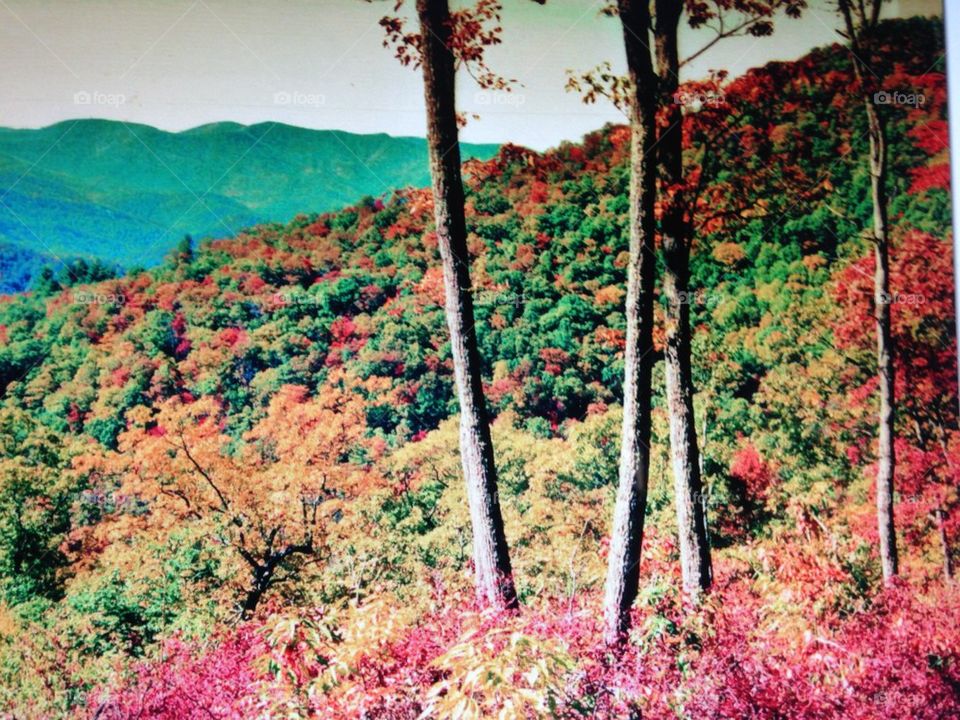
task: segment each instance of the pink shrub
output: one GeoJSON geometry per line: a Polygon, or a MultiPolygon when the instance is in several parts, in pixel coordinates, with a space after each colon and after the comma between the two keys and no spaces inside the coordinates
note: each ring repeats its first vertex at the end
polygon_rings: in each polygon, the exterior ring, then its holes
{"type": "MultiPolygon", "coordinates": [[[[126,688],[93,693],[87,717],[115,720],[130,718],[172,719],[254,717],[270,708],[295,707],[306,716],[330,719],[415,720],[423,715],[439,684],[470,674],[472,659],[450,671],[450,651],[466,642],[491,648],[481,659],[497,668],[506,638],[527,637],[533,653],[549,654],[541,648],[558,649],[573,661],[552,686],[552,718],[575,718],[669,720],[685,717],[719,720],[866,720],[870,719],[937,720],[960,717],[960,595],[953,589],[935,588],[929,597],[904,584],[879,595],[871,608],[843,619],[827,615],[802,634],[763,629],[770,609],[742,583],[730,582],[719,587],[698,613],[686,612],[673,591],[636,609],[632,642],[617,655],[601,645],[596,595],[538,601],[518,615],[479,616],[463,598],[423,617],[395,639],[374,644],[342,665],[333,682],[323,678],[338,663],[338,634],[332,633],[321,648],[296,636],[286,645],[271,647],[259,630],[246,625],[204,651],[180,641],[169,642],[163,660],[139,665],[126,688]]],[[[513,660],[503,660],[506,675],[513,660]]]]}
{"type": "Polygon", "coordinates": [[[103,688],[91,694],[85,717],[99,720],[127,720],[133,718],[140,720],[239,720],[251,716],[245,709],[254,700],[258,675],[254,669],[255,660],[265,652],[264,642],[253,626],[246,626],[203,648],[179,639],[172,639],[164,645],[161,658],[136,665],[131,679],[123,687],[116,689],[103,688]]]}

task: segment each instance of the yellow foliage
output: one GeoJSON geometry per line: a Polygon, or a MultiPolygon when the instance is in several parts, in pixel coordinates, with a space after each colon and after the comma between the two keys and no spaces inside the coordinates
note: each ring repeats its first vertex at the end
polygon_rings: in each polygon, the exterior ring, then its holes
{"type": "Polygon", "coordinates": [[[22,630],[15,614],[4,604],[0,604],[0,641],[11,639],[17,636],[22,630]]]}
{"type": "Polygon", "coordinates": [[[470,720],[556,717],[555,708],[573,699],[568,694],[577,665],[573,657],[559,643],[525,635],[502,620],[499,627],[485,628],[481,614],[468,617],[464,631],[456,644],[432,663],[442,674],[442,678],[428,692],[421,720],[455,718],[470,720]]]}
{"type": "Polygon", "coordinates": [[[111,522],[97,525],[98,532],[114,531],[112,536],[101,538],[97,544],[107,544],[131,533],[130,523],[146,524],[155,533],[164,533],[187,522],[201,525],[223,545],[231,547],[250,565],[278,552],[324,556],[345,537],[363,533],[349,501],[380,485],[377,473],[350,461],[349,454],[360,446],[364,431],[364,407],[360,395],[338,387],[335,379],[313,396],[300,386],[284,386],[273,396],[264,416],[238,443],[225,432],[223,410],[214,398],[206,397],[189,403],[176,396],[154,409],[134,408],[128,414],[130,426],[119,438],[119,451],[104,459],[102,471],[118,477],[122,496],[148,503],[150,515],[118,513],[111,522]]]}
{"type": "Polygon", "coordinates": [[[739,244],[732,242],[723,242],[717,244],[713,249],[712,256],[718,261],[726,265],[733,265],[739,262],[745,258],[745,254],[742,248],[739,244]]]}
{"type": "Polygon", "coordinates": [[[597,290],[594,297],[595,301],[598,305],[616,305],[620,303],[626,291],[620,285],[610,285],[597,290]]]}
{"type": "Polygon", "coordinates": [[[759,286],[756,293],[758,300],[765,303],[771,303],[777,299],[782,294],[782,282],[775,280],[759,286]]]}

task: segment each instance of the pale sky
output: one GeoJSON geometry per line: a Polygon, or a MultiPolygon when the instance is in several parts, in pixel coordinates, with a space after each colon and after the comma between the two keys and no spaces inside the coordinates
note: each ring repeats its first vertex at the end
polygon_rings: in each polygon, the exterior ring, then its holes
{"type": "MultiPolygon", "coordinates": [[[[425,128],[420,77],[412,70],[400,67],[382,45],[383,34],[377,20],[392,8],[392,1],[368,3],[359,0],[0,0],[0,126],[40,127],[69,118],[100,117],[143,123],[176,131],[215,121],[230,120],[246,124],[273,120],[306,127],[423,136],[425,128]]],[[[623,52],[618,21],[597,14],[603,0],[548,0],[546,7],[525,0],[504,0],[504,44],[490,52],[490,64],[499,72],[522,83],[511,95],[479,93],[464,76],[459,88],[459,109],[482,115],[462,132],[465,142],[514,142],[542,150],[565,139],[575,140],[608,121],[623,121],[618,112],[606,105],[587,107],[564,89],[567,68],[586,70],[607,59],[622,70],[623,52]]],[[[702,76],[711,68],[726,68],[734,75],[772,59],[793,60],[815,46],[836,41],[836,21],[825,0],[814,0],[802,21],[782,19],[773,38],[738,38],[724,42],[687,69],[687,80],[702,76]]],[[[885,16],[940,13],[938,0],[904,0],[890,3],[885,16]]],[[[688,31],[681,39],[687,53],[700,46],[708,36],[688,31]]]]}

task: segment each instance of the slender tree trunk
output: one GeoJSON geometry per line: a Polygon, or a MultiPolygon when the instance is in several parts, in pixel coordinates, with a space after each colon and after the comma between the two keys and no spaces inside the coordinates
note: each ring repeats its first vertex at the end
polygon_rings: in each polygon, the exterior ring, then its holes
{"type": "Polygon", "coordinates": [[[937,507],[935,511],[935,515],[940,545],[943,557],[943,571],[945,584],[952,581],[954,574],[952,559],[946,528],[946,513],[942,507],[937,507]]]}
{"type": "MultiPolygon", "coordinates": [[[[688,598],[695,600],[710,587],[712,580],[711,555],[707,535],[693,403],[693,386],[691,364],[691,347],[689,273],[689,259],[692,230],[684,215],[685,208],[677,201],[666,199],[661,226],[661,234],[665,265],[663,288],[667,303],[665,336],[666,386],[683,587],[688,598]]],[[[683,5],[670,0],[657,0],[655,36],[658,75],[660,80],[660,99],[665,109],[665,126],[658,141],[661,193],[667,195],[683,182],[681,106],[675,101],[679,70],[677,29],[683,5]]]]}
{"type": "Polygon", "coordinates": [[[851,46],[852,63],[861,89],[868,125],[873,223],[872,234],[875,256],[874,299],[880,403],[878,422],[878,464],[876,486],[876,499],[881,565],[884,583],[889,585],[898,572],[898,559],[893,504],[895,468],[895,444],[894,346],[891,327],[891,302],[889,270],[888,203],[886,194],[887,144],[884,123],[875,105],[872,92],[875,75],[867,63],[872,47],[872,34],[878,24],[882,0],[872,0],[852,6],[849,0],[839,0],[839,9],[844,21],[851,46]]]}
{"type": "MultiPolygon", "coordinates": [[[[949,584],[953,580],[954,570],[950,546],[946,528],[946,511],[943,505],[939,504],[935,511],[935,516],[940,544],[943,557],[944,582],[949,584]]],[[[938,440],[945,463],[952,477],[953,476],[954,466],[949,453],[946,438],[946,433],[942,422],[937,424],[938,440]]]]}
{"type": "Polygon", "coordinates": [[[880,384],[879,437],[876,497],[881,561],[884,581],[887,585],[898,573],[898,558],[893,507],[895,464],[894,427],[895,420],[894,369],[894,348],[891,326],[891,301],[889,274],[889,244],[887,226],[886,167],[886,142],[883,124],[870,97],[865,102],[869,125],[871,186],[873,208],[873,235],[875,250],[874,304],[876,327],[878,369],[880,384]]]}
{"type": "Polygon", "coordinates": [[[482,388],[481,367],[476,335],[469,268],[455,97],[455,59],[449,48],[449,8],[446,0],[416,0],[422,39],[421,54],[428,128],[428,142],[437,239],[441,256],[445,291],[445,313],[449,330],[460,411],[460,448],[473,532],[473,552],[478,600],[485,605],[501,608],[516,608],[517,600],[497,490],[497,478],[488,417],[482,388]]]}
{"type": "Polygon", "coordinates": [[[619,13],[624,32],[628,69],[634,92],[631,102],[630,258],[628,268],[626,309],[627,329],[625,357],[623,416],[618,486],[609,551],[604,600],[604,640],[609,646],[621,642],[629,629],[631,607],[636,597],[639,584],[639,569],[647,496],[650,453],[651,407],[650,403],[653,350],[652,334],[655,269],[655,231],[656,165],[654,153],[656,138],[656,82],[649,49],[646,43],[650,20],[647,0],[619,0],[619,13]]]}

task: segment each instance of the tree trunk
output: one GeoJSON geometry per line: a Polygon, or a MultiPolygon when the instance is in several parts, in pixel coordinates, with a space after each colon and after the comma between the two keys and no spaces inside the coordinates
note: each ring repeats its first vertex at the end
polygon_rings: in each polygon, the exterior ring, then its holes
{"type": "Polygon", "coordinates": [[[873,207],[873,237],[875,253],[874,310],[876,324],[877,354],[880,394],[878,463],[876,487],[876,497],[882,571],[885,584],[889,584],[898,573],[898,561],[893,506],[895,463],[894,430],[895,417],[894,374],[894,349],[891,326],[891,302],[889,275],[889,245],[887,223],[886,173],[887,155],[884,126],[871,97],[867,94],[865,104],[869,128],[871,191],[873,207]]]}
{"type": "Polygon", "coordinates": [[[661,233],[665,265],[663,289],[667,303],[665,335],[666,387],[683,587],[688,598],[696,601],[712,582],[711,556],[707,535],[693,403],[693,386],[691,364],[691,347],[689,273],[689,259],[692,230],[685,216],[685,207],[668,195],[683,182],[681,106],[675,100],[679,71],[677,31],[682,5],[671,0],[657,0],[655,38],[657,69],[660,81],[660,100],[665,110],[665,125],[658,142],[661,194],[665,196],[661,233]]]}
{"type": "Polygon", "coordinates": [[[477,343],[470,281],[455,97],[455,59],[449,48],[449,8],[446,0],[416,0],[421,32],[421,60],[424,79],[428,143],[437,239],[441,256],[445,291],[445,313],[449,330],[460,413],[460,448],[473,532],[473,553],[478,601],[485,605],[501,608],[516,608],[517,600],[497,490],[497,481],[492,442],[482,386],[480,358],[477,343]]]}
{"type": "Polygon", "coordinates": [[[935,511],[936,522],[941,549],[943,557],[943,566],[944,582],[949,584],[952,580],[954,575],[951,552],[946,529],[946,513],[942,507],[937,507],[935,511]]]}
{"type": "Polygon", "coordinates": [[[652,334],[655,269],[655,232],[656,164],[653,156],[656,139],[656,81],[648,46],[642,41],[648,34],[650,17],[647,0],[619,0],[619,14],[623,26],[628,68],[634,92],[631,102],[631,143],[630,236],[626,307],[627,331],[626,339],[622,435],[617,496],[610,542],[604,600],[604,640],[609,646],[621,642],[629,629],[631,607],[636,597],[639,584],[639,568],[647,497],[650,451],[651,407],[650,403],[653,350],[652,334]]]}
{"type": "MultiPolygon", "coordinates": [[[[245,620],[252,618],[259,604],[267,590],[273,585],[277,569],[288,559],[296,555],[312,555],[315,551],[312,541],[312,535],[302,544],[288,546],[281,551],[273,552],[268,549],[261,561],[244,549],[239,549],[241,555],[251,568],[251,582],[241,607],[241,618],[245,620]]],[[[270,546],[273,541],[278,529],[274,529],[271,535],[270,546]]]]}
{"type": "MultiPolygon", "coordinates": [[[[935,516],[940,544],[943,557],[943,568],[945,584],[952,582],[954,575],[954,570],[949,540],[946,528],[946,510],[943,504],[939,504],[935,511],[935,516]]],[[[954,466],[949,453],[946,438],[946,432],[941,421],[937,426],[939,444],[947,467],[951,476],[954,476],[954,466]]],[[[943,490],[948,490],[950,486],[946,486],[943,490]]]]}
{"type": "Polygon", "coordinates": [[[251,584],[246,594],[243,602],[241,606],[241,619],[248,620],[252,618],[256,610],[263,595],[269,586],[270,580],[270,576],[265,574],[263,568],[254,568],[251,572],[251,584]]]}
{"type": "Polygon", "coordinates": [[[875,254],[874,307],[880,399],[878,438],[878,465],[876,485],[876,498],[881,564],[884,583],[889,585],[898,572],[898,558],[893,507],[895,464],[895,445],[894,347],[891,328],[891,304],[893,299],[890,293],[889,272],[888,206],[886,192],[887,150],[885,126],[874,102],[873,93],[875,74],[867,64],[872,48],[872,34],[879,21],[882,0],[873,0],[853,6],[849,0],[839,0],[838,6],[850,41],[851,59],[862,94],[868,125],[873,223],[872,234],[875,254]]]}

